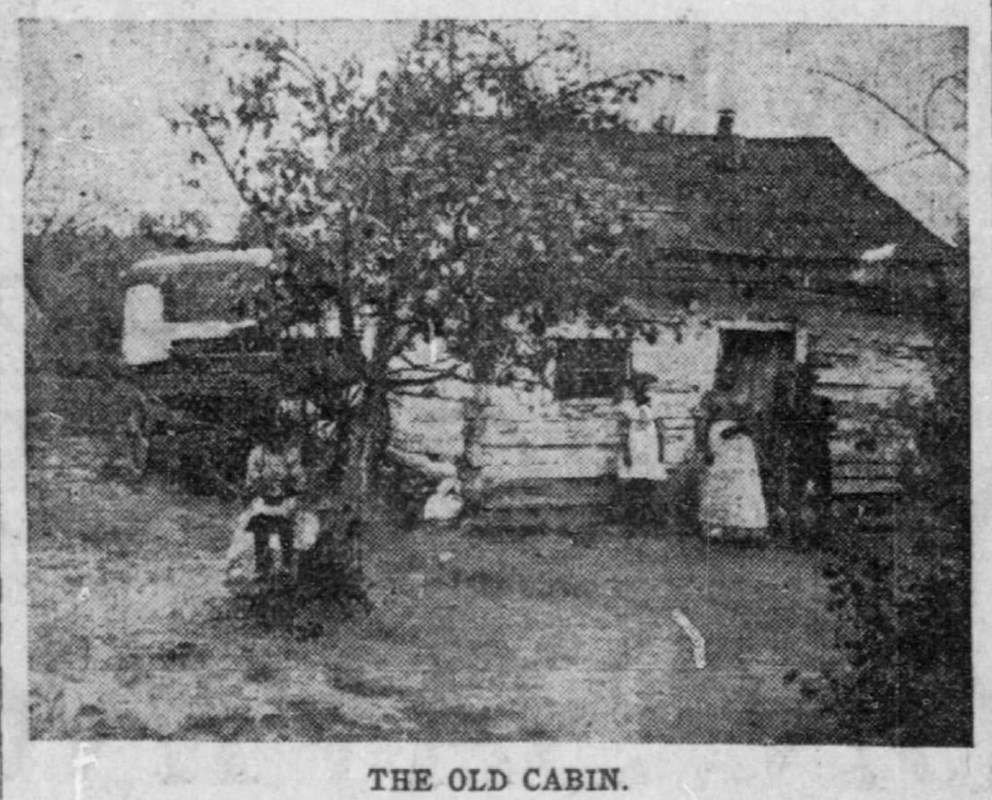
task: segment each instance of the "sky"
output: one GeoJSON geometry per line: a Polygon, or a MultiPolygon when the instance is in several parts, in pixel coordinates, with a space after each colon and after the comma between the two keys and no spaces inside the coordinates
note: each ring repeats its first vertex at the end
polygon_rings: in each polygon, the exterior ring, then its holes
{"type": "MultiPolygon", "coordinates": [[[[51,213],[67,215],[82,207],[87,218],[126,233],[143,212],[172,216],[183,210],[201,210],[209,217],[215,239],[231,237],[242,209],[219,167],[199,171],[200,188],[184,184],[191,174],[188,158],[192,142],[171,132],[167,120],[178,115],[181,104],[219,97],[225,92],[223,72],[231,45],[273,31],[287,36],[315,61],[333,66],[348,56],[358,56],[372,73],[390,66],[415,32],[415,21],[183,22],[28,21],[20,25],[25,142],[38,151],[37,167],[25,188],[24,212],[29,223],[51,213]]],[[[944,158],[919,155],[925,150],[920,138],[888,111],[850,89],[811,71],[824,70],[870,87],[914,120],[921,121],[926,94],[939,78],[967,66],[967,41],[964,29],[910,26],[746,25],[687,23],[561,23],[546,23],[547,31],[570,30],[588,51],[590,67],[600,74],[648,66],[685,75],[685,82],[661,84],[632,114],[645,127],[662,113],[674,118],[676,130],[694,133],[713,131],[719,108],[734,108],[736,133],[759,137],[825,136],[834,140],[860,169],[936,233],[950,240],[960,215],[968,215],[966,178],[944,158]]],[[[932,100],[929,113],[935,134],[964,160],[967,136],[961,125],[964,94],[942,91],[932,100]]],[[[506,23],[525,46],[535,33],[533,23],[506,23]]]]}

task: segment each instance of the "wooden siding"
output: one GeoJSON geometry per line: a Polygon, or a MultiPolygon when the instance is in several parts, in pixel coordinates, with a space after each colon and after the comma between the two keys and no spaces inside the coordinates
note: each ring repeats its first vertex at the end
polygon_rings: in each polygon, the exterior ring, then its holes
{"type": "Polygon", "coordinates": [[[398,461],[436,476],[454,475],[465,453],[466,431],[466,407],[476,392],[468,367],[448,357],[440,340],[433,347],[421,340],[405,356],[391,365],[404,380],[412,382],[390,396],[391,453],[398,461]],[[429,382],[430,377],[441,374],[439,379],[429,382]]]}
{"type": "MultiPolygon", "coordinates": [[[[551,387],[539,381],[518,381],[512,385],[475,385],[464,376],[399,394],[392,398],[393,449],[451,467],[457,465],[469,492],[486,507],[602,503],[602,481],[615,473],[620,444],[619,422],[613,398],[556,401],[551,387]],[[539,485],[553,486],[571,482],[576,491],[541,492],[539,485]],[[527,491],[510,491],[514,485],[529,487],[527,491]]],[[[917,402],[933,396],[929,362],[931,345],[922,332],[901,320],[899,329],[860,318],[850,324],[823,324],[829,316],[797,331],[803,354],[815,375],[814,393],[832,401],[832,429],[829,445],[835,496],[897,493],[900,464],[915,450],[911,434],[895,422],[889,409],[898,401],[917,402]]],[[[631,343],[631,369],[658,377],[649,389],[664,426],[664,459],[673,468],[693,461],[695,446],[695,410],[703,394],[712,386],[719,356],[720,328],[735,324],[728,320],[708,320],[698,316],[676,322],[660,320],[652,342],[636,336],[631,343]]],[[[601,335],[580,325],[571,325],[554,335],[601,335]]]]}

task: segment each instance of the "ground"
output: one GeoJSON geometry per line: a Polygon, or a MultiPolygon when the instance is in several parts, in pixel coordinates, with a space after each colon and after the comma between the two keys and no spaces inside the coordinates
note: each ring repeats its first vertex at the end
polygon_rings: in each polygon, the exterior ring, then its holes
{"type": "Polygon", "coordinates": [[[649,532],[610,527],[553,535],[513,536],[463,525],[373,529],[364,545],[375,610],[347,619],[328,609],[309,616],[324,632],[308,640],[288,628],[266,628],[229,598],[222,585],[222,564],[237,506],[149,481],[139,488],[109,476],[70,468],[45,448],[33,455],[29,497],[29,652],[32,734],[34,738],[126,739],[504,741],[520,740],[792,743],[829,740],[829,729],[802,681],[786,682],[786,674],[813,674],[835,658],[818,555],[775,548],[710,547],[690,536],[651,537],[649,532]],[[697,669],[690,640],[672,618],[674,609],[682,610],[706,639],[706,667],[697,669]]]}

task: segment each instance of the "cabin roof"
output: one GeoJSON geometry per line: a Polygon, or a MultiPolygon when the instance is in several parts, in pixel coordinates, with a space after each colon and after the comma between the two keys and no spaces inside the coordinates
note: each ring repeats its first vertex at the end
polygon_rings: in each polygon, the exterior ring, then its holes
{"type": "Polygon", "coordinates": [[[870,251],[895,245],[892,259],[916,262],[942,262],[951,259],[954,250],[870,181],[831,139],[818,137],[776,138],[747,138],[734,135],[690,135],[615,131],[552,133],[555,146],[570,150],[594,172],[604,159],[593,157],[593,150],[606,150],[619,168],[619,177],[630,184],[643,225],[651,230],[662,249],[772,258],[857,261],[870,251]]]}
{"type": "Polygon", "coordinates": [[[258,274],[263,277],[273,262],[273,251],[263,248],[240,250],[224,250],[163,255],[153,254],[142,259],[123,271],[122,278],[126,286],[148,283],[161,283],[170,279],[188,280],[200,276],[205,278],[210,275],[219,277],[233,273],[258,274]]]}

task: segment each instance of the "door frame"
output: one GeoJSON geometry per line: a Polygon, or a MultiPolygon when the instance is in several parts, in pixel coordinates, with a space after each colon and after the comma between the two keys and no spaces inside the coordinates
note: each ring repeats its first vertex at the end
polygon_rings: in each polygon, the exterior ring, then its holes
{"type": "Polygon", "coordinates": [[[724,341],[723,332],[743,331],[776,333],[777,332],[792,333],[794,337],[794,363],[803,364],[807,362],[809,335],[808,330],[793,323],[740,320],[724,320],[715,322],[715,326],[718,332],[717,353],[717,365],[721,364],[724,354],[724,341]]]}

